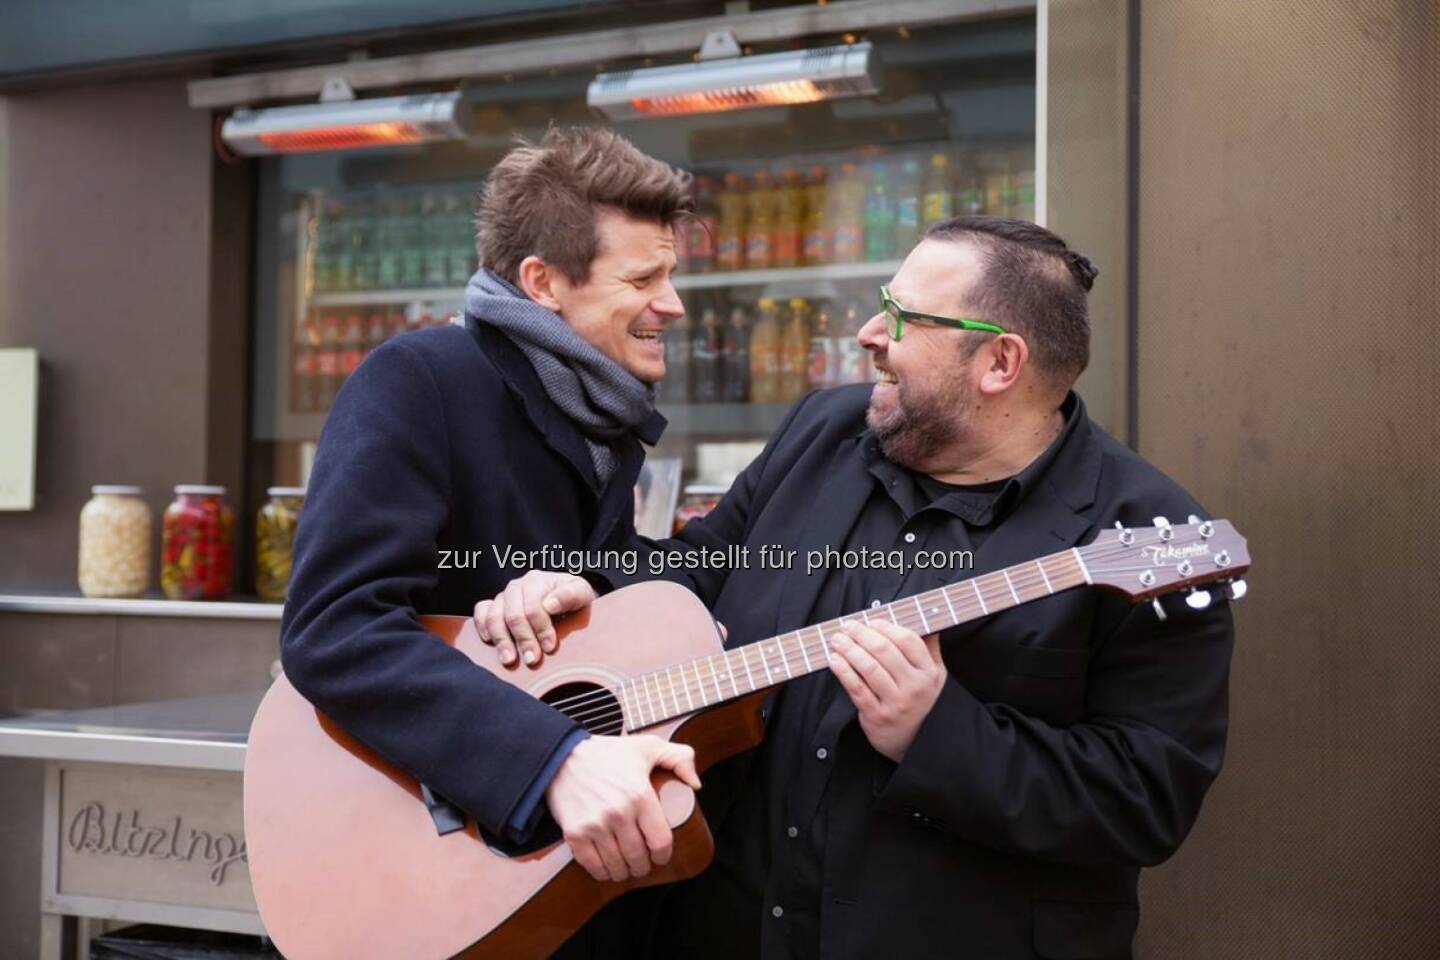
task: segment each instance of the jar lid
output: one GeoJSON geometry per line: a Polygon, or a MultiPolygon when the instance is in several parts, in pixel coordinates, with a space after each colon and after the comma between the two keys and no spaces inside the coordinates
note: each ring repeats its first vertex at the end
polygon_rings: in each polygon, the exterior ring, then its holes
{"type": "Polygon", "coordinates": [[[143,487],[136,485],[102,485],[92,485],[91,490],[92,495],[103,495],[136,496],[143,495],[143,487]]]}
{"type": "Polygon", "coordinates": [[[296,487],[274,486],[267,488],[267,496],[274,497],[304,497],[306,493],[306,487],[296,487]]]}
{"type": "Polygon", "coordinates": [[[174,492],[178,495],[202,495],[217,496],[224,495],[227,491],[227,487],[215,485],[183,484],[179,484],[174,487],[174,492]]]}
{"type": "Polygon", "coordinates": [[[728,490],[730,486],[723,484],[690,484],[683,487],[683,492],[687,495],[724,495],[728,490]]]}

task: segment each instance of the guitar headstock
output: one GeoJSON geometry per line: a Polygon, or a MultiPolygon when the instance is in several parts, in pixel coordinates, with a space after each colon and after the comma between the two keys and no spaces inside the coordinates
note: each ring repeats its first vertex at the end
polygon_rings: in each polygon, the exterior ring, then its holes
{"type": "MultiPolygon", "coordinates": [[[[1199,588],[1212,583],[1225,583],[1227,595],[1236,600],[1245,594],[1245,583],[1240,578],[1251,564],[1246,542],[1227,520],[1204,521],[1192,515],[1187,523],[1171,525],[1163,516],[1154,519],[1154,526],[1107,530],[1079,552],[1094,585],[1116,590],[1137,603],[1179,590],[1199,588]]],[[[1197,589],[1190,599],[1191,605],[1201,609],[1209,603],[1208,593],[1197,589]]]]}

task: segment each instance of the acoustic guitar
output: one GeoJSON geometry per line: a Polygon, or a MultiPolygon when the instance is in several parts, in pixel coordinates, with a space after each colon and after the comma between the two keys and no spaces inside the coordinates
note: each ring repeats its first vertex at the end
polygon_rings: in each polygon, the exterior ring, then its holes
{"type": "MultiPolygon", "coordinates": [[[[643,878],[615,884],[592,880],[558,836],[543,837],[526,849],[506,849],[428,791],[322,716],[281,676],[266,693],[250,730],[244,775],[245,830],[254,895],[268,935],[290,960],[329,958],[522,958],[547,956],[609,900],[632,888],[687,879],[708,866],[713,840],[691,790],[666,773],[653,780],[675,837],[672,861],[643,878]]],[[[559,649],[535,668],[502,666],[466,617],[422,616],[424,626],[500,679],[538,697],[596,734],[648,733],[693,745],[700,770],[761,742],[760,702],[779,683],[828,668],[830,636],[840,628],[836,619],[724,651],[713,617],[693,594],[674,584],[656,581],[612,592],[558,624],[559,649]]],[[[1190,523],[1104,531],[1094,542],[850,615],[858,621],[888,620],[927,635],[1075,587],[1090,586],[1120,591],[1134,602],[1155,600],[1162,594],[1189,588],[1192,607],[1210,603],[1205,584],[1222,583],[1233,600],[1243,595],[1249,560],[1245,542],[1228,522],[1191,519],[1190,523]]]]}

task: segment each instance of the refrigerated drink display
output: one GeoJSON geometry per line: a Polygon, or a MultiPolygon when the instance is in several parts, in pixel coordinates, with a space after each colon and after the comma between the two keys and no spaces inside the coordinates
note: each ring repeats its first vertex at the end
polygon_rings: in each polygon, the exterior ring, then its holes
{"type": "Polygon", "coordinates": [[[388,198],[379,205],[383,214],[375,230],[377,248],[376,253],[376,273],[377,287],[383,291],[400,287],[400,252],[396,236],[398,228],[400,208],[399,200],[388,198]]]}
{"type": "Polygon", "coordinates": [[[781,397],[781,340],[782,332],[777,314],[777,304],[772,298],[762,298],[758,305],[759,317],[751,333],[750,342],[750,390],[752,402],[762,404],[771,404],[779,402],[781,397]]]}
{"type": "Polygon", "coordinates": [[[828,176],[827,168],[820,163],[811,166],[806,175],[804,188],[805,200],[805,214],[802,241],[802,262],[807,265],[822,265],[831,262],[833,241],[830,220],[830,202],[827,182],[828,176]]]}
{"type": "Polygon", "coordinates": [[[944,154],[936,152],[930,155],[922,183],[921,199],[922,229],[927,229],[934,224],[951,218],[955,215],[954,196],[950,178],[949,158],[944,154]]]}
{"type": "Polygon", "coordinates": [[[690,399],[691,335],[693,324],[688,309],[686,314],[672,321],[664,331],[663,342],[665,361],[665,375],[658,385],[657,392],[660,401],[670,403],[685,403],[690,399]]]}
{"type": "Polygon", "coordinates": [[[763,269],[773,264],[776,192],[773,178],[768,171],[762,169],[756,172],[748,196],[748,213],[745,230],[745,267],[751,269],[763,269]]]}
{"type": "Polygon", "coordinates": [[[314,292],[327,293],[337,288],[337,261],[339,250],[339,238],[343,229],[343,224],[340,219],[341,205],[333,201],[317,203],[312,239],[313,254],[312,267],[312,281],[314,292]]]}
{"type": "Polygon", "coordinates": [[[865,251],[865,224],[866,202],[865,183],[856,164],[847,162],[840,165],[839,174],[831,190],[832,208],[833,246],[832,250],[833,262],[840,263],[858,262],[863,259],[865,251]]]}
{"type": "Polygon", "coordinates": [[[889,180],[889,168],[884,160],[872,163],[864,208],[864,245],[865,259],[871,261],[889,260],[894,254],[895,226],[896,222],[894,202],[889,180]]]}
{"type": "Polygon", "coordinates": [[[821,303],[816,307],[812,331],[807,368],[809,389],[821,389],[835,386],[837,382],[837,350],[833,335],[830,304],[821,303]]]}
{"type": "Polygon", "coordinates": [[[317,345],[318,332],[314,315],[307,317],[301,331],[301,336],[293,348],[292,374],[289,393],[290,408],[293,413],[314,413],[318,408],[315,402],[315,383],[318,372],[317,345]]]}
{"type": "Polygon", "coordinates": [[[329,409],[339,388],[340,382],[340,318],[333,314],[327,314],[322,317],[320,342],[316,356],[316,387],[314,395],[315,400],[313,409],[322,411],[329,409]]]}
{"type": "Polygon", "coordinates": [[[722,386],[721,351],[723,335],[719,313],[713,305],[706,305],[702,312],[700,322],[691,340],[691,393],[695,403],[718,403],[722,397],[722,386]]]}
{"type": "Polygon", "coordinates": [[[728,403],[745,403],[750,397],[750,322],[748,313],[742,305],[736,304],[732,308],[724,328],[721,355],[722,364],[723,398],[728,403]]]}
{"type": "Polygon", "coordinates": [[[895,225],[892,255],[900,257],[906,256],[919,240],[921,233],[921,169],[919,159],[907,156],[901,163],[894,194],[895,225]]]}
{"type": "Polygon", "coordinates": [[[718,216],[716,265],[719,270],[732,271],[741,269],[745,264],[746,222],[749,205],[745,181],[741,174],[732,172],[725,175],[724,188],[718,199],[718,216]]]}
{"type": "Polygon", "coordinates": [[[788,305],[788,316],[784,324],[780,350],[780,402],[787,403],[794,402],[804,395],[808,387],[808,367],[811,333],[811,312],[809,303],[804,298],[792,298],[788,305]]]}
{"type": "Polygon", "coordinates": [[[420,201],[414,197],[408,197],[402,202],[398,221],[393,232],[394,240],[398,247],[398,257],[400,266],[399,287],[407,290],[423,286],[425,269],[423,241],[424,233],[420,201]]]}
{"type": "Polygon", "coordinates": [[[388,338],[388,330],[385,316],[382,310],[377,308],[370,315],[366,332],[365,353],[365,358],[383,343],[388,338]]]}
{"type": "Polygon", "coordinates": [[[1010,159],[1013,181],[1013,195],[1012,216],[1022,219],[1033,221],[1035,216],[1035,193],[1034,146],[1022,144],[1013,148],[1010,159]]]}
{"type": "Polygon", "coordinates": [[[799,171],[793,168],[787,168],[782,171],[780,182],[776,189],[775,218],[773,227],[772,264],[778,268],[792,268],[800,265],[804,218],[805,190],[799,171]]]}

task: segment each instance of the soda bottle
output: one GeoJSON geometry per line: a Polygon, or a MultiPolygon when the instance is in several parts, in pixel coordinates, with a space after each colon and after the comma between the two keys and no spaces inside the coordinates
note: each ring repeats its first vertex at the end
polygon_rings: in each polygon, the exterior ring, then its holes
{"type": "Polygon", "coordinates": [[[692,392],[695,403],[718,403],[722,398],[721,364],[722,326],[718,312],[713,305],[707,305],[702,312],[699,326],[691,340],[691,364],[692,392]]]}
{"type": "Polygon", "coordinates": [[[859,301],[852,299],[846,306],[833,340],[835,349],[835,383],[839,385],[864,382],[869,378],[869,365],[868,352],[860,344],[856,336],[859,330],[869,318],[863,311],[859,301]]]}
{"type": "Polygon", "coordinates": [[[769,298],[762,298],[758,304],[759,318],[751,332],[750,341],[750,395],[753,403],[772,404],[780,401],[780,350],[781,334],[776,302],[769,298]]]}
{"type": "Polygon", "coordinates": [[[824,165],[814,165],[808,171],[805,183],[805,222],[802,243],[802,261],[808,265],[822,265],[832,261],[832,233],[830,223],[830,201],[827,183],[828,171],[824,165]]]}
{"type": "Polygon", "coordinates": [[[693,325],[688,313],[672,321],[663,334],[665,361],[665,376],[658,386],[659,399],[669,403],[686,403],[690,398],[691,333],[693,325]]]}
{"type": "Polygon", "coordinates": [[[895,224],[892,255],[904,257],[919,240],[921,235],[921,170],[919,159],[908,157],[900,164],[900,173],[896,184],[894,202],[895,224]]]}
{"type": "Polygon", "coordinates": [[[1035,217],[1035,165],[1033,144],[1022,144],[1012,149],[1010,163],[1013,180],[1013,211],[1011,215],[1018,218],[1033,221],[1035,217]]]}
{"type": "Polygon", "coordinates": [[[312,313],[305,320],[295,345],[290,393],[290,408],[292,413],[308,413],[317,410],[316,397],[317,347],[320,334],[319,325],[316,315],[312,313]]]}
{"type": "Polygon", "coordinates": [[[376,284],[378,289],[397,289],[400,284],[400,250],[398,241],[400,205],[391,197],[376,207],[381,212],[375,227],[376,250],[376,284]]]}
{"type": "Polygon", "coordinates": [[[958,215],[971,216],[980,215],[986,213],[984,185],[978,168],[973,159],[967,159],[962,165],[959,188],[957,192],[955,206],[958,215]]]}
{"type": "Polygon", "coordinates": [[[936,223],[952,218],[955,214],[950,178],[949,160],[945,154],[937,152],[931,155],[924,176],[921,201],[922,213],[922,227],[927,228],[936,223]]]}
{"type": "Polygon", "coordinates": [[[809,389],[823,389],[836,385],[836,372],[837,358],[836,347],[832,334],[832,325],[829,306],[823,304],[816,310],[811,339],[807,367],[809,389]]]}
{"type": "Polygon", "coordinates": [[[895,211],[889,180],[889,171],[885,161],[876,161],[872,167],[870,184],[867,191],[864,212],[865,260],[882,261],[893,258],[896,220],[895,211]]]}
{"type": "Polygon", "coordinates": [[[743,404],[750,397],[750,317],[742,305],[736,304],[731,310],[724,331],[724,338],[722,342],[722,373],[724,401],[743,404]]]}
{"type": "Polygon", "coordinates": [[[379,211],[372,206],[367,205],[356,208],[353,216],[349,218],[351,232],[350,289],[362,291],[375,289],[378,279],[376,229],[380,220],[379,211]]]}
{"type": "Polygon", "coordinates": [[[755,174],[749,195],[748,212],[745,233],[745,267],[749,269],[768,268],[773,264],[773,252],[776,192],[773,179],[769,172],[762,169],[755,174]]]}
{"type": "Polygon", "coordinates": [[[454,287],[464,287],[475,272],[477,258],[475,229],[466,193],[451,196],[448,243],[448,285],[454,287]]]}
{"type": "Polygon", "coordinates": [[[343,231],[343,224],[339,218],[340,206],[333,201],[316,200],[315,230],[313,242],[313,289],[317,294],[336,290],[337,255],[338,251],[337,236],[343,231]]]}
{"type": "Polygon", "coordinates": [[[321,339],[316,355],[316,410],[327,410],[332,404],[341,384],[340,370],[341,360],[340,356],[341,338],[340,317],[331,314],[324,316],[321,322],[321,339]]]}
{"type": "Polygon", "coordinates": [[[400,288],[413,289],[423,286],[425,269],[423,245],[423,225],[419,201],[412,196],[403,202],[394,237],[399,249],[400,275],[400,288]]]}
{"type": "Polygon", "coordinates": [[[684,230],[687,236],[686,248],[688,256],[688,271],[694,273],[708,273],[716,268],[716,249],[719,230],[719,215],[717,207],[717,194],[720,186],[714,178],[703,176],[697,179],[697,198],[695,214],[685,222],[684,230]]]}
{"type": "Polygon", "coordinates": [[[781,174],[781,182],[777,190],[776,214],[773,230],[772,264],[776,267],[786,268],[799,266],[801,259],[801,251],[804,222],[805,191],[798,170],[786,167],[781,174]]]}
{"type": "Polygon", "coordinates": [[[364,321],[360,312],[347,315],[342,330],[340,352],[340,377],[341,383],[356,371],[363,360],[365,353],[366,335],[364,321]]]}
{"type": "Polygon", "coordinates": [[[717,232],[716,265],[719,270],[731,271],[743,268],[745,260],[746,215],[749,205],[745,180],[739,173],[730,173],[724,177],[724,189],[718,198],[719,218],[717,232]]]}
{"type": "Polygon", "coordinates": [[[387,339],[388,332],[385,314],[380,309],[376,309],[369,317],[365,340],[364,356],[367,357],[387,339]]]}
{"type": "Polygon", "coordinates": [[[865,187],[857,166],[848,162],[842,164],[831,193],[833,214],[831,218],[833,243],[832,252],[833,262],[840,263],[856,262],[863,258],[865,245],[865,187]]]}
{"type": "Polygon", "coordinates": [[[808,387],[808,369],[811,335],[810,307],[807,301],[801,298],[795,298],[789,301],[789,318],[785,325],[781,343],[781,402],[793,402],[803,396],[808,387]]]}
{"type": "Polygon", "coordinates": [[[447,212],[435,195],[426,195],[422,200],[424,274],[422,286],[439,287],[446,284],[448,277],[447,212]]]}

